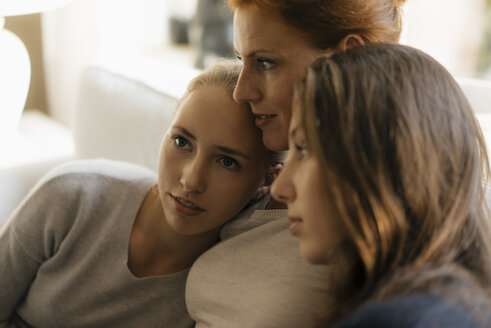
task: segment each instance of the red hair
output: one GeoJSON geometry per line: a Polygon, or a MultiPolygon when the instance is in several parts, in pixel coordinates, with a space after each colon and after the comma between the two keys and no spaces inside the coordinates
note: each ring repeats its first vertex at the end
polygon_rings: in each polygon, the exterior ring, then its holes
{"type": "Polygon", "coordinates": [[[345,37],[350,34],[357,34],[367,42],[398,43],[402,27],[401,16],[401,8],[406,0],[275,0],[226,0],[232,12],[238,8],[253,5],[259,10],[267,12],[277,11],[286,23],[297,31],[316,48],[324,50],[335,47],[345,37]]]}

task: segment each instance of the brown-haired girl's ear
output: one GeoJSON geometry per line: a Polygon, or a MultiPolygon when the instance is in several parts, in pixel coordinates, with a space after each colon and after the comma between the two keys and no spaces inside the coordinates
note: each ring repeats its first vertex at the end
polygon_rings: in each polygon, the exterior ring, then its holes
{"type": "Polygon", "coordinates": [[[336,49],[337,52],[344,52],[349,49],[359,46],[363,45],[366,43],[365,42],[360,35],[356,34],[349,34],[342,39],[337,46],[336,49]]]}

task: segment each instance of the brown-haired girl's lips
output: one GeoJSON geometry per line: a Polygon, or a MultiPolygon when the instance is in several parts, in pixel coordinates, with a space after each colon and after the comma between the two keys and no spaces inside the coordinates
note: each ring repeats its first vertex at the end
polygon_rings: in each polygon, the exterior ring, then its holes
{"type": "Polygon", "coordinates": [[[255,118],[255,124],[258,128],[262,128],[267,125],[273,120],[276,115],[257,114],[254,114],[255,118]]]}
{"type": "Polygon", "coordinates": [[[204,212],[205,210],[197,206],[197,205],[190,201],[183,198],[170,195],[172,201],[172,205],[175,211],[182,215],[187,216],[193,216],[198,215],[204,212]]]}
{"type": "Polygon", "coordinates": [[[288,219],[290,223],[289,230],[292,235],[294,235],[298,234],[300,228],[303,221],[301,218],[297,217],[293,217],[289,216],[288,219]]]}

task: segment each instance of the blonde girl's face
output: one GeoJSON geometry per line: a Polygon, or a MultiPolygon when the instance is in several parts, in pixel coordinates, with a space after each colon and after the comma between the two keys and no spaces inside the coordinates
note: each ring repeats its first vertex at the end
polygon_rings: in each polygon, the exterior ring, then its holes
{"type": "Polygon", "coordinates": [[[181,102],[175,118],[162,142],[160,155],[158,184],[160,197],[165,216],[170,226],[179,233],[186,235],[193,235],[216,232],[224,223],[238,213],[255,195],[257,188],[262,185],[267,169],[267,151],[261,141],[260,131],[255,127],[250,113],[245,107],[234,102],[231,96],[222,86],[203,86],[188,94],[181,102]]]}
{"type": "Polygon", "coordinates": [[[332,199],[327,194],[323,185],[321,172],[322,168],[317,159],[311,152],[302,128],[298,110],[295,110],[292,117],[289,139],[290,156],[285,166],[272,185],[272,195],[279,201],[285,202],[288,207],[288,218],[290,222],[290,233],[299,238],[299,244],[301,255],[308,261],[316,264],[325,263],[329,255],[340,242],[344,233],[339,222],[340,218],[334,208],[332,199]]]}
{"type": "Polygon", "coordinates": [[[296,83],[302,79],[308,66],[323,53],[313,47],[293,31],[277,13],[257,9],[253,6],[244,6],[235,10],[234,17],[234,46],[237,57],[241,60],[243,66],[237,86],[234,92],[234,99],[238,102],[249,103],[255,118],[255,123],[262,131],[264,144],[271,150],[280,151],[288,149],[288,132],[291,115],[291,107],[293,88],[296,83]]]}

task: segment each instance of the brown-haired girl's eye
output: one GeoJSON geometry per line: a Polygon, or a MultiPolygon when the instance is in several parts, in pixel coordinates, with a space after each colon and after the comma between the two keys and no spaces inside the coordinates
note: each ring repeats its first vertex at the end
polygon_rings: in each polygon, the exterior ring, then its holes
{"type": "Polygon", "coordinates": [[[301,157],[304,157],[308,155],[309,153],[307,149],[297,144],[295,144],[295,148],[298,153],[301,157]]]}
{"type": "Polygon", "coordinates": [[[256,60],[259,66],[262,70],[267,70],[271,69],[275,66],[275,62],[269,59],[264,58],[260,58],[256,60]]]}

